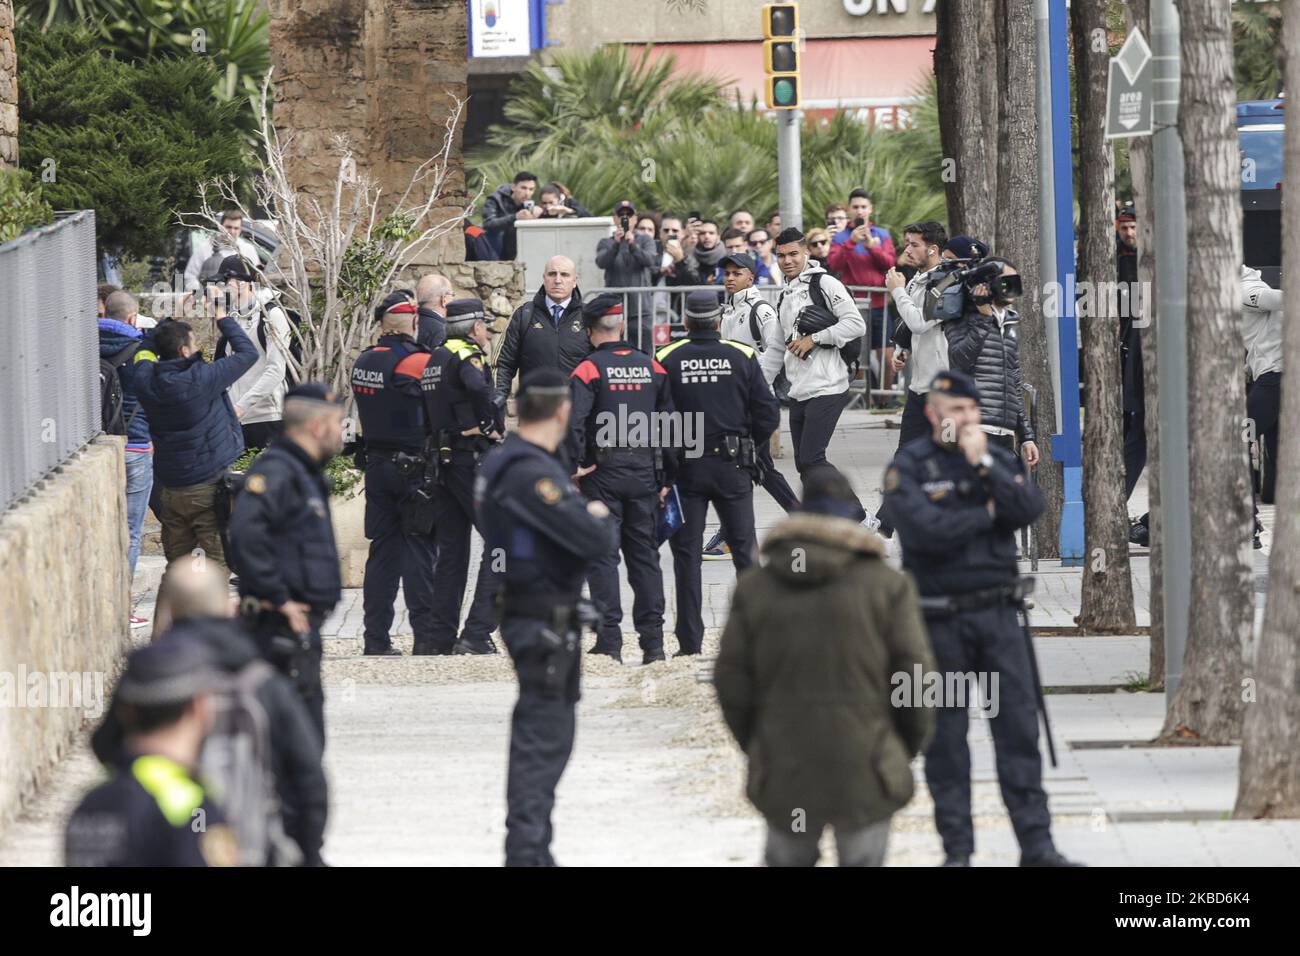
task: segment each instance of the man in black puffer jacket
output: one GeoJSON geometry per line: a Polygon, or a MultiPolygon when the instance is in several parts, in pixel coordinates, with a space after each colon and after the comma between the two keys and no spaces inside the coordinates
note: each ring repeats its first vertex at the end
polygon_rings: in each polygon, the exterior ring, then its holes
{"type": "MultiPolygon", "coordinates": [[[[265,713],[273,787],[279,802],[278,814],[286,836],[299,846],[304,866],[320,866],[329,797],[322,762],[322,744],[303,702],[287,678],[268,668],[269,673],[256,687],[252,694],[265,713]]],[[[174,623],[163,636],[164,641],[183,636],[204,644],[223,673],[233,676],[262,658],[239,619],[232,618],[225,577],[211,565],[198,566],[185,557],[168,570],[166,592],[161,596],[162,610],[174,623]]],[[[115,700],[91,740],[96,759],[107,766],[115,765],[125,739],[115,700]]]]}
{"type": "Polygon", "coordinates": [[[537,368],[556,368],[567,376],[593,350],[582,322],[582,296],[577,287],[577,272],[574,262],[565,256],[554,256],[544,266],[543,285],[534,297],[517,308],[510,318],[496,361],[495,384],[499,392],[507,396],[517,373],[521,379],[537,368]]]}
{"type": "Polygon", "coordinates": [[[978,385],[980,396],[981,429],[990,435],[991,440],[1014,453],[1018,450],[1027,466],[1037,465],[1040,456],[1033,427],[1025,412],[1018,352],[1018,313],[1009,307],[1020,291],[1019,275],[1011,263],[1003,259],[995,259],[1003,264],[1002,275],[992,281],[993,288],[983,284],[975,286],[968,294],[968,309],[961,319],[945,324],[951,366],[971,374],[978,385]]]}

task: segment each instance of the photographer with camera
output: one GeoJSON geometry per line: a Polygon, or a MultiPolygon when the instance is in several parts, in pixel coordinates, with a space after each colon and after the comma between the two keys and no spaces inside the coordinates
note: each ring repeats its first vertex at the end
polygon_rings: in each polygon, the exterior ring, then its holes
{"type": "MultiPolygon", "coordinates": [[[[789,384],[790,426],[796,466],[801,475],[814,465],[827,464],[826,449],[850,394],[849,367],[844,352],[855,350],[865,332],[865,322],[844,285],[809,258],[803,232],[790,226],[776,237],[776,259],[786,281],[777,304],[782,336],[788,345],[783,367],[789,384]]],[[[859,502],[857,521],[867,517],[859,502]]],[[[876,527],[875,518],[868,518],[869,526],[876,527]]]]}
{"type": "MultiPolygon", "coordinates": [[[[980,391],[981,429],[990,436],[991,441],[1013,452],[1018,448],[1026,465],[1035,467],[1040,457],[1032,424],[1025,415],[1018,351],[1018,313],[1009,306],[1022,294],[1021,280],[1013,264],[1003,258],[989,257],[976,265],[958,269],[946,278],[961,285],[963,300],[961,320],[944,322],[951,365],[972,375],[980,391]]],[[[930,295],[946,284],[944,278],[930,285],[930,295]]],[[[929,315],[933,317],[943,310],[935,309],[929,315]]]]}
{"type": "MultiPolygon", "coordinates": [[[[629,200],[622,200],[615,207],[612,219],[614,226],[613,236],[602,239],[598,242],[595,264],[604,271],[604,283],[607,288],[649,287],[660,270],[660,260],[653,237],[637,234],[634,228],[638,218],[634,204],[629,200]]],[[[653,304],[649,295],[642,293],[624,293],[628,341],[636,347],[648,351],[654,347],[651,340],[652,330],[642,328],[642,316],[652,320],[653,304]]]]}

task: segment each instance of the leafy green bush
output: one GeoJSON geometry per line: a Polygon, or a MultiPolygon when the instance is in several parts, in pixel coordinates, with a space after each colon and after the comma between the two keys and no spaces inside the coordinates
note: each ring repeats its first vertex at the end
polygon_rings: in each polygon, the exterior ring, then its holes
{"type": "Polygon", "coordinates": [[[257,0],[15,0],[15,19],[19,26],[29,25],[47,29],[55,25],[86,24],[99,38],[99,46],[128,62],[141,62],[158,57],[195,56],[209,59],[214,67],[211,93],[220,101],[238,103],[238,124],[252,146],[255,140],[261,86],[269,68],[269,14],[257,0]]]}
{"type": "Polygon", "coordinates": [[[27,171],[0,167],[0,243],[10,242],[28,229],[50,223],[53,219],[53,212],[49,204],[42,198],[40,186],[27,171]]]}
{"type": "MultiPolygon", "coordinates": [[[[338,455],[326,462],[325,471],[330,481],[332,496],[349,497],[352,492],[364,479],[363,473],[355,467],[354,458],[350,455],[338,455]]],[[[245,473],[263,449],[253,448],[245,451],[230,467],[232,471],[245,473]]]]}
{"type": "MultiPolygon", "coordinates": [[[[680,213],[697,208],[717,218],[743,206],[760,218],[778,206],[775,122],[753,104],[728,100],[724,82],[703,76],[673,76],[671,56],[650,64],[617,45],[588,53],[561,53],[546,70],[536,62],[515,82],[504,110],[507,122],[489,130],[488,144],[467,156],[471,184],[493,189],[523,168],[571,187],[576,199],[595,214],[608,213],[619,199],[631,198],[639,207],[680,213]]],[[[872,128],[843,111],[825,122],[807,121],[802,137],[805,224],[821,224],[826,203],[846,200],[850,190],[861,185],[872,191],[876,222],[897,233],[908,221],[946,217],[937,112],[932,85],[914,112],[914,127],[897,131],[872,128]]]]}
{"type": "Polygon", "coordinates": [[[201,182],[224,176],[243,177],[247,172],[241,138],[234,132],[238,103],[214,101],[210,92],[216,76],[211,62],[201,57],[164,57],[130,65],[101,50],[99,38],[85,26],[58,26],[44,33],[31,27],[17,29],[20,160],[25,167],[44,173],[52,167],[53,179],[43,183],[45,197],[56,209],[95,209],[97,233],[102,249],[139,257],[163,253],[174,222],[173,209],[192,206],[201,182]]]}

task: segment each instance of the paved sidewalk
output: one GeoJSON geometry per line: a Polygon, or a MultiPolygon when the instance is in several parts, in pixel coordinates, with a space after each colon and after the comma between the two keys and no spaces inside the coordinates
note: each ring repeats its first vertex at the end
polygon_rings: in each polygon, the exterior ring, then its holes
{"type": "MultiPolygon", "coordinates": [[[[325,627],[329,775],[333,801],[325,855],[333,864],[498,865],[501,861],[507,743],[516,686],[507,658],[361,658],[361,595],[351,590],[325,627]]],[[[1147,636],[1081,637],[1066,634],[1034,638],[1061,766],[1044,768],[1057,842],[1064,852],[1094,865],[1293,865],[1300,861],[1300,821],[1231,821],[1239,748],[1153,748],[1164,717],[1164,694],[1128,692],[1145,681],[1149,650],[1147,636]]],[[[763,822],[743,798],[743,763],[720,719],[704,664],[689,658],[638,669],[635,636],[625,633],[628,666],[586,657],[577,744],[557,796],[555,853],[562,863],[601,865],[754,865],[760,858],[763,822]]],[[[82,791],[99,773],[82,742],[64,759],[22,819],[0,836],[0,865],[58,863],[61,822],[82,791]]],[[[1014,865],[1019,853],[998,792],[988,720],[972,717],[970,735],[978,865],[1014,865]]],[[[851,411],[830,449],[830,459],[847,472],[870,510],[879,506],[878,481],[898,439],[878,415],[851,411]]],[[[916,760],[917,796],[895,818],[887,862],[892,865],[932,865],[942,860],[921,760],[916,760]]],[[[1033,622],[1047,629],[1070,628],[1078,611],[1080,571],[1041,561],[1033,622]]],[[[735,576],[729,560],[704,564],[706,654],[714,652],[735,576]]],[[[1147,557],[1134,550],[1133,578],[1138,625],[1148,623],[1147,557]]],[[[755,496],[759,532],[772,528],[782,515],[761,490],[755,496]]],[[[664,553],[668,633],[674,623],[671,557],[664,553]]],[[[395,625],[398,645],[409,650],[411,629],[403,607],[395,625]]],[[[161,559],[144,558],[137,583],[147,585],[161,569],[161,559]]],[[[789,454],[777,463],[798,489],[789,454]]],[[[144,591],[136,606],[151,614],[152,591],[144,591]]],[[[1145,509],[1145,490],[1140,486],[1130,510],[1145,509]]]]}

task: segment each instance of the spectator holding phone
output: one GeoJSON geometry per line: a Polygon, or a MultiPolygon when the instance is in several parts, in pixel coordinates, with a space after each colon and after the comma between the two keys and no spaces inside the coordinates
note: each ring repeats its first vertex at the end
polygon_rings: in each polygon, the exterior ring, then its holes
{"type": "MultiPolygon", "coordinates": [[[[895,266],[897,257],[893,242],[887,231],[870,223],[874,205],[865,189],[857,188],[850,193],[847,225],[833,235],[828,257],[828,270],[848,286],[883,287],[887,271],[895,266]]],[[[865,346],[868,351],[885,345],[892,337],[892,329],[885,326],[885,293],[871,293],[867,298],[870,340],[865,346]]],[[[893,348],[887,346],[882,369],[882,380],[886,389],[892,381],[893,348]]]]}
{"type": "Polygon", "coordinates": [[[533,195],[537,187],[537,176],[531,172],[521,171],[515,174],[512,184],[501,185],[485,200],[483,214],[483,228],[499,259],[505,261],[515,260],[517,253],[517,241],[515,223],[520,220],[530,220],[540,218],[545,211],[533,201],[533,195]]]}
{"type": "MultiPolygon", "coordinates": [[[[637,211],[630,200],[622,200],[615,207],[613,215],[613,236],[599,240],[595,260],[597,267],[604,269],[605,288],[616,289],[650,286],[660,267],[653,237],[638,233],[633,225],[638,221],[637,211]]],[[[627,340],[636,347],[648,350],[653,346],[649,330],[642,327],[642,315],[649,319],[652,314],[653,304],[648,293],[623,293],[625,304],[625,317],[627,324],[627,340]]]]}

